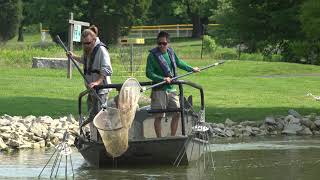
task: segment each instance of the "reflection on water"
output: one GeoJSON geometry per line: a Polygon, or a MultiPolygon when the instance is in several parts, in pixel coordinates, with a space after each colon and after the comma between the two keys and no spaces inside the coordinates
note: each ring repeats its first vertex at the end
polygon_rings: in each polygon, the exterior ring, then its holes
{"type": "MultiPolygon", "coordinates": [[[[80,154],[75,151],[72,155],[72,160],[76,179],[145,179],[149,180],[160,179],[188,180],[201,179],[229,180],[230,179],[242,180],[273,179],[290,180],[295,179],[308,180],[319,179],[318,172],[320,169],[320,137],[277,137],[279,138],[233,139],[215,139],[210,146],[210,150],[213,156],[215,163],[215,169],[208,167],[204,173],[204,161],[196,162],[188,166],[181,166],[179,167],[165,166],[140,167],[105,169],[97,169],[88,167],[80,154]]],[[[0,152],[0,179],[36,179],[41,170],[49,159],[53,152],[52,150],[48,151],[40,150],[22,150],[16,152],[6,153],[0,152]]],[[[64,179],[65,163],[63,159],[58,174],[59,179],[64,179]]],[[[50,167],[46,168],[42,177],[47,180],[50,176],[50,167]]],[[[72,171],[68,163],[68,179],[72,179],[72,171]]]]}

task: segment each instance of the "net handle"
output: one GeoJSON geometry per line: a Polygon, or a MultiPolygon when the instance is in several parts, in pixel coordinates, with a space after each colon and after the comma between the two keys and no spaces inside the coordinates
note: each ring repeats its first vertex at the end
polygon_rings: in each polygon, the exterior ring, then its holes
{"type": "MultiPolygon", "coordinates": [[[[71,60],[85,81],[86,85],[90,90],[93,94],[99,101],[102,105],[102,109],[103,107],[105,110],[106,104],[105,102],[104,104],[102,100],[94,88],[89,87],[89,81],[85,76],[78,65],[75,61],[71,56],[72,55],[67,55],[69,61],[70,60],[71,60]]],[[[69,52],[67,48],[60,38],[58,34],[56,37],[56,40],[58,43],[65,51],[67,53],[69,52]]]]}
{"type": "MultiPolygon", "coordinates": [[[[217,66],[224,63],[226,61],[221,61],[216,63],[200,68],[200,72],[207,69],[212,67],[217,66]]],[[[150,86],[146,88],[142,88],[142,91],[145,91],[156,87],[167,83],[166,81],[161,81],[163,82],[160,82],[151,86],[150,86]]],[[[190,72],[189,72],[185,74],[178,76],[172,78],[172,82],[173,81],[180,78],[190,75],[196,72],[192,71],[190,72]]]]}

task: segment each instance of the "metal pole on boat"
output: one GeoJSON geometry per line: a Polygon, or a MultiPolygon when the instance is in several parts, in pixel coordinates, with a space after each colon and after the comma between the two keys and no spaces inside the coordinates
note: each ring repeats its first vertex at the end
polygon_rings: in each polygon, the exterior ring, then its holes
{"type": "Polygon", "coordinates": [[[186,154],[187,150],[186,145],[187,147],[188,143],[190,143],[192,138],[193,137],[189,136],[186,141],[181,148],[179,152],[177,157],[174,162],[173,165],[177,167],[180,165],[181,161],[182,160],[184,155],[186,154]]]}
{"type": "MultiPolygon", "coordinates": [[[[60,157],[58,167],[60,167],[60,163],[61,163],[62,156],[60,154],[60,157]]],[[[56,171],[55,177],[57,177],[58,172],[59,168],[57,168],[56,171]]]]}
{"type": "Polygon", "coordinates": [[[56,148],[54,152],[49,159],[43,168],[38,176],[38,178],[39,180],[44,170],[55,155],[57,155],[56,156],[52,165],[50,174],[50,178],[52,178],[52,176],[55,170],[56,170],[55,176],[56,178],[60,167],[60,165],[61,161],[63,156],[65,156],[65,177],[67,180],[67,175],[68,167],[67,169],[68,163],[68,159],[67,157],[69,156],[71,164],[72,171],[72,175],[74,178],[73,163],[72,165],[71,155],[72,151],[70,147],[68,145],[69,134],[67,130],[66,130],[63,136],[62,141],[62,142],[58,144],[55,148],[56,148]]]}
{"type": "Polygon", "coordinates": [[[38,176],[39,179],[43,171],[46,167],[52,158],[55,154],[57,150],[56,148],[54,152],[55,153],[53,153],[45,165],[42,169],[39,175],[38,176]]]}
{"type": "MultiPolygon", "coordinates": [[[[224,63],[226,61],[221,61],[216,63],[200,68],[200,72],[207,69],[212,67],[217,66],[224,63]]],[[[162,81],[162,82],[157,83],[144,89],[141,90],[145,91],[161,85],[166,84],[166,81],[162,81]]],[[[172,82],[173,81],[180,78],[190,75],[196,72],[191,71],[193,72],[189,72],[185,74],[178,76],[172,78],[172,82]]]]}

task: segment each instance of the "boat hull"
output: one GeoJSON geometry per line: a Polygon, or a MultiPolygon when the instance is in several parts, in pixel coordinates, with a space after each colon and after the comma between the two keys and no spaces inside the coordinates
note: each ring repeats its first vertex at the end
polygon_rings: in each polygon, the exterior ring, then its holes
{"type": "Polygon", "coordinates": [[[118,167],[132,165],[175,165],[173,164],[187,165],[190,161],[197,160],[201,157],[206,142],[202,140],[196,138],[192,138],[187,136],[177,136],[175,137],[158,138],[154,138],[139,140],[129,141],[129,148],[124,154],[119,157],[114,158],[109,155],[106,151],[103,143],[95,142],[89,142],[81,141],[77,142],[77,147],[79,151],[85,159],[89,164],[90,166],[99,167],[112,167],[116,166],[118,167]]]}

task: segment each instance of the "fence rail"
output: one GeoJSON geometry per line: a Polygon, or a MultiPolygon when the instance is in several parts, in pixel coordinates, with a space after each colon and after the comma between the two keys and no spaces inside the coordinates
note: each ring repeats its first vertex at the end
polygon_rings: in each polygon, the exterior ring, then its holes
{"type": "MultiPolygon", "coordinates": [[[[172,37],[191,37],[192,35],[193,25],[191,24],[176,24],[172,25],[165,25],[145,26],[132,26],[129,32],[128,38],[144,38],[146,39],[151,38],[155,38],[160,31],[167,31],[170,35],[172,37]]],[[[216,26],[219,24],[210,24],[207,26],[216,26]]]]}

